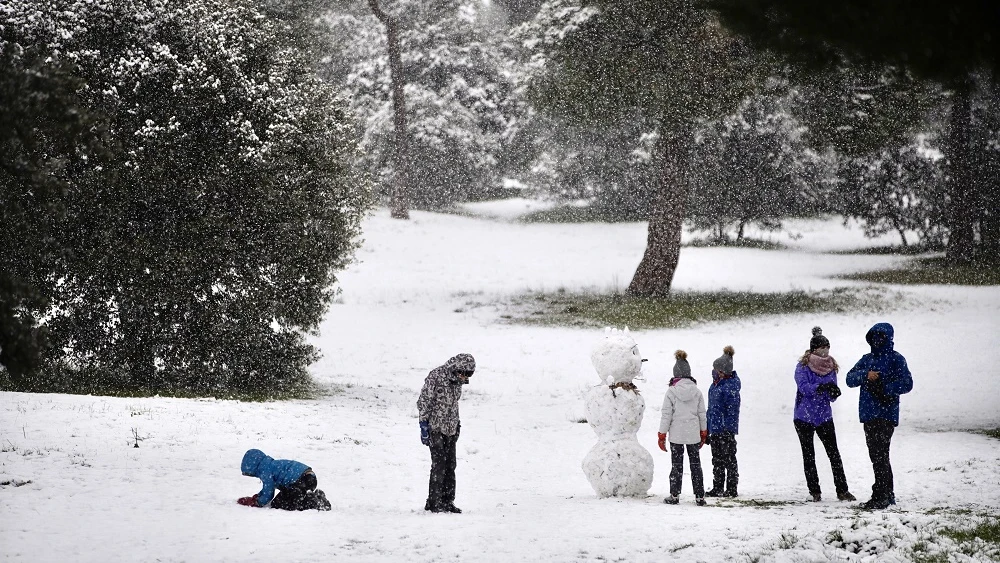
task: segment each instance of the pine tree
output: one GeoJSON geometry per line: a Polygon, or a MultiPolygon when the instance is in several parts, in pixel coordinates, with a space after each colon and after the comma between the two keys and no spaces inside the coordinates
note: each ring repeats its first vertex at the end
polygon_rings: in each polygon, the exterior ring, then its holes
{"type": "Polygon", "coordinates": [[[789,113],[790,99],[773,92],[748,98],[736,114],[711,123],[700,132],[692,168],[692,184],[689,218],[694,228],[713,231],[718,242],[727,242],[729,226],[736,224],[736,241],[743,240],[745,227],[751,223],[770,230],[781,229],[781,218],[808,213],[813,207],[813,200],[808,196],[809,184],[817,180],[816,156],[807,149],[802,137],[802,128],[789,113]]]}
{"type": "MultiPolygon", "coordinates": [[[[440,208],[454,202],[485,197],[499,187],[502,162],[508,142],[516,135],[517,118],[524,109],[509,71],[511,46],[493,31],[480,3],[461,0],[436,0],[429,2],[401,0],[379,3],[384,13],[398,21],[406,111],[408,203],[421,208],[440,208]]],[[[399,166],[394,157],[399,141],[395,139],[391,73],[384,27],[374,15],[352,10],[334,12],[325,18],[332,36],[339,37],[337,50],[326,63],[328,80],[340,85],[363,134],[360,155],[362,167],[372,172],[384,194],[390,193],[399,166]]]]}
{"type": "Polygon", "coordinates": [[[646,252],[630,284],[627,293],[639,296],[667,295],[677,264],[689,182],[686,176],[698,122],[728,114],[755,88],[755,70],[739,43],[725,33],[701,2],[664,0],[594,1],[579,3],[574,0],[549,0],[526,30],[526,48],[533,53],[532,97],[538,105],[555,116],[569,116],[582,122],[613,123],[632,118],[637,112],[656,123],[658,135],[652,158],[657,170],[657,189],[650,212],[646,252]]]}
{"type": "Polygon", "coordinates": [[[975,231],[980,218],[991,215],[978,206],[983,200],[973,173],[974,163],[982,158],[974,152],[972,107],[978,76],[995,77],[1000,58],[1000,13],[992,3],[975,0],[900,2],[874,2],[859,0],[817,4],[788,0],[711,0],[725,25],[746,39],[813,73],[828,74],[831,68],[865,68],[913,76],[918,80],[941,84],[952,96],[948,139],[943,148],[950,168],[946,181],[949,205],[948,257],[955,262],[967,262],[975,256],[975,231]]]}

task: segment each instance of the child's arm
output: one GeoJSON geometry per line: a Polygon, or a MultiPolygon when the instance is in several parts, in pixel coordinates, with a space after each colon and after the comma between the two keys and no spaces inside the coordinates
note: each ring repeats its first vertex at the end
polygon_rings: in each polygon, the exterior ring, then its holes
{"type": "Polygon", "coordinates": [[[869,359],[870,354],[865,354],[846,375],[845,381],[848,387],[852,388],[861,386],[867,379],[868,368],[870,364],[869,359]]]}
{"type": "Polygon", "coordinates": [[[739,387],[737,386],[729,396],[727,408],[732,423],[729,427],[733,428],[734,432],[738,430],[740,409],[741,405],[741,396],[739,387]]]}
{"type": "Polygon", "coordinates": [[[268,475],[260,477],[262,484],[262,490],[256,495],[258,506],[262,507],[267,505],[274,497],[274,480],[268,475]]]}
{"type": "Polygon", "coordinates": [[[434,404],[435,390],[432,388],[434,383],[429,376],[425,381],[417,402],[418,412],[418,417],[420,421],[425,422],[429,420],[434,404]]]}
{"type": "Polygon", "coordinates": [[[821,383],[818,377],[811,371],[807,365],[802,364],[798,364],[795,371],[794,377],[798,390],[802,395],[807,396],[815,395],[818,387],[821,383]]]}
{"type": "Polygon", "coordinates": [[[667,433],[672,422],[673,408],[673,404],[670,400],[669,390],[665,395],[661,411],[661,419],[659,432],[665,434],[667,433]]]}

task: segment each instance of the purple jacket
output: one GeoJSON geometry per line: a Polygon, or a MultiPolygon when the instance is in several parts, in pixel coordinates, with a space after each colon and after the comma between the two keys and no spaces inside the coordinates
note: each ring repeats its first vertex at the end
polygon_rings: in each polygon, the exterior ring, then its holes
{"type": "Polygon", "coordinates": [[[797,385],[797,390],[794,411],[794,419],[798,420],[817,426],[832,419],[831,403],[833,399],[826,392],[817,390],[818,386],[824,383],[832,383],[837,384],[836,371],[831,372],[825,376],[821,376],[812,371],[808,365],[797,364],[794,377],[797,385]]]}

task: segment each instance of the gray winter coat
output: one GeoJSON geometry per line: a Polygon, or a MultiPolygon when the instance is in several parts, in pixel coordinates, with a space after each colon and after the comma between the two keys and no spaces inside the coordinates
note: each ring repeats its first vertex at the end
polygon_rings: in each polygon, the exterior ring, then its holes
{"type": "Polygon", "coordinates": [[[432,370],[426,378],[417,403],[420,421],[429,421],[431,430],[450,436],[457,435],[460,423],[459,406],[463,384],[461,378],[456,372],[462,370],[474,370],[475,364],[470,354],[458,354],[443,365],[432,370]]]}
{"type": "Polygon", "coordinates": [[[694,381],[683,377],[669,387],[665,395],[661,413],[661,420],[659,432],[668,434],[669,443],[682,444],[697,444],[701,442],[700,431],[707,429],[706,407],[704,397],[694,381]]]}

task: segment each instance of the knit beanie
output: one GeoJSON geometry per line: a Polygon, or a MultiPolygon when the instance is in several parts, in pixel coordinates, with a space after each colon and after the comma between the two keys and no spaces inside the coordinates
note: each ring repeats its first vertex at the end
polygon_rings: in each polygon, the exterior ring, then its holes
{"type": "Polygon", "coordinates": [[[821,327],[817,326],[812,329],[812,337],[809,344],[809,351],[811,352],[821,348],[830,346],[830,341],[824,336],[823,336],[821,327]]]}
{"type": "Polygon", "coordinates": [[[677,350],[675,353],[676,362],[673,368],[673,378],[690,378],[692,372],[689,364],[687,360],[687,353],[682,350],[677,350]]]}
{"type": "Polygon", "coordinates": [[[726,375],[731,375],[734,369],[733,360],[734,350],[732,346],[726,346],[723,351],[723,355],[716,359],[713,363],[713,369],[726,375]]]}

